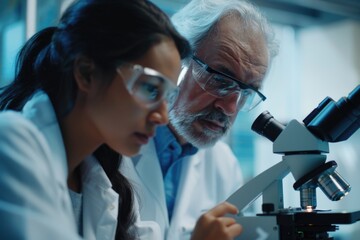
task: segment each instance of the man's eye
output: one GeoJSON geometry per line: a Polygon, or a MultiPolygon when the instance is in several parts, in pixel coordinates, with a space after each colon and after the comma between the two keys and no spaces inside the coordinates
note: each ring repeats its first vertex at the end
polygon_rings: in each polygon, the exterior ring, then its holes
{"type": "Polygon", "coordinates": [[[231,90],[235,89],[237,86],[237,84],[232,80],[230,80],[226,78],[219,75],[214,75],[211,80],[211,81],[208,82],[209,87],[214,89],[231,90]]]}
{"type": "Polygon", "coordinates": [[[242,91],[242,95],[246,97],[251,96],[253,93],[253,91],[249,89],[243,89],[242,91]]]}

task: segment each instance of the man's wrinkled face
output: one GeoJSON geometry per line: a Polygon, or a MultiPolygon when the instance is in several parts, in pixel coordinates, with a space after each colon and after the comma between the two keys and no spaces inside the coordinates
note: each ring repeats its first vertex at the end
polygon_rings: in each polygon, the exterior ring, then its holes
{"type": "MultiPolygon", "coordinates": [[[[178,136],[182,143],[189,142],[199,148],[211,146],[224,136],[234,122],[238,112],[242,109],[238,101],[238,94],[234,93],[221,98],[217,97],[202,89],[194,79],[206,76],[196,69],[200,66],[192,60],[179,87],[180,89],[178,98],[169,113],[170,122],[173,128],[175,128],[178,136]]],[[[262,35],[256,31],[242,26],[243,24],[238,17],[229,15],[225,17],[218,23],[216,27],[196,51],[194,54],[210,67],[233,77],[257,89],[261,87],[264,78],[268,67],[268,53],[266,44],[262,35]]]]}
{"type": "Polygon", "coordinates": [[[213,145],[220,138],[225,134],[230,127],[232,122],[230,117],[225,114],[220,110],[210,106],[196,113],[189,113],[188,109],[180,107],[181,108],[174,108],[171,110],[169,115],[171,123],[182,137],[192,144],[197,147],[204,147],[213,145]],[[197,124],[202,128],[195,127],[197,124]]]}

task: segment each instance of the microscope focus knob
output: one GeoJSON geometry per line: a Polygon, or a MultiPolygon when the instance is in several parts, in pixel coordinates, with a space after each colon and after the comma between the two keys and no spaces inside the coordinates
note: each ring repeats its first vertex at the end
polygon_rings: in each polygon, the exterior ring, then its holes
{"type": "Polygon", "coordinates": [[[270,214],[268,213],[274,212],[275,208],[273,203],[263,203],[262,205],[262,209],[263,213],[270,214]]]}

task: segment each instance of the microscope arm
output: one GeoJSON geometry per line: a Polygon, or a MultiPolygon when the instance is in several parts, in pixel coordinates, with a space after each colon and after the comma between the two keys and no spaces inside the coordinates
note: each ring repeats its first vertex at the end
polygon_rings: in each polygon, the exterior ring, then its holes
{"type": "Polygon", "coordinates": [[[227,201],[228,202],[235,205],[238,209],[241,212],[258,198],[262,194],[264,199],[263,203],[274,203],[274,210],[278,210],[279,208],[283,208],[283,201],[282,180],[290,171],[288,166],[283,160],[275,165],[261,173],[241,187],[228,198],[227,201]]]}

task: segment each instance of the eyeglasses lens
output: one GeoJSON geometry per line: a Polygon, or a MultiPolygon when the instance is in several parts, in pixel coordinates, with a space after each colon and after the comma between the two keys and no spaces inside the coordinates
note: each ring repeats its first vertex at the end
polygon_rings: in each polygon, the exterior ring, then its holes
{"type": "Polygon", "coordinates": [[[257,92],[250,88],[244,89],[240,88],[239,84],[234,80],[223,75],[208,72],[196,61],[198,69],[193,69],[193,75],[195,80],[200,86],[204,90],[210,94],[216,97],[221,98],[234,94],[238,94],[237,104],[241,111],[248,111],[252,109],[258,105],[263,99],[257,94],[257,92]]]}
{"type": "Polygon", "coordinates": [[[173,92],[175,91],[176,87],[172,82],[153,69],[148,68],[144,68],[139,65],[134,65],[133,68],[132,76],[126,81],[127,89],[138,102],[148,107],[153,107],[160,103],[164,100],[168,101],[170,97],[174,95],[173,92]]]}

